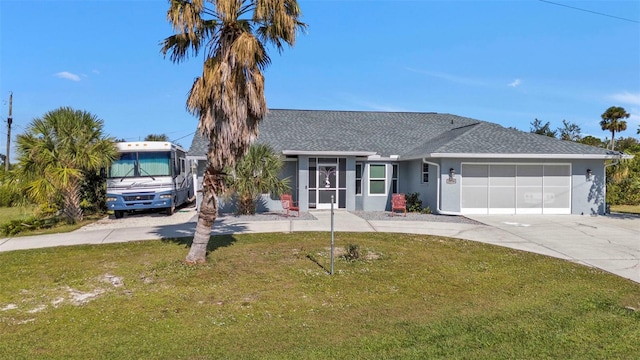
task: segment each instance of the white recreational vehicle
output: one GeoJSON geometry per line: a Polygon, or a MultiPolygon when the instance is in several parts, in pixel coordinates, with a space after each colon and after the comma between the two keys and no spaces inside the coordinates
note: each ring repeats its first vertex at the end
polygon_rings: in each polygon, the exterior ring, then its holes
{"type": "Polygon", "coordinates": [[[114,211],[115,218],[122,218],[125,212],[146,209],[164,209],[170,216],[174,212],[176,207],[193,199],[194,193],[193,180],[191,174],[191,168],[187,162],[185,151],[180,146],[167,142],[145,141],[143,142],[125,142],[115,143],[120,156],[110,166],[107,176],[107,209],[114,211]]]}

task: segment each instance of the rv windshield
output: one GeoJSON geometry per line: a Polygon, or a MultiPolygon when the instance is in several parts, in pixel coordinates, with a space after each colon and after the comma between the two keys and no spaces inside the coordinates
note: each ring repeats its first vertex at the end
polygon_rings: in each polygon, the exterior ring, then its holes
{"type": "Polygon", "coordinates": [[[119,158],[112,163],[109,173],[109,177],[114,178],[137,177],[170,176],[170,161],[171,159],[170,152],[132,152],[128,153],[121,153],[119,158]]]}

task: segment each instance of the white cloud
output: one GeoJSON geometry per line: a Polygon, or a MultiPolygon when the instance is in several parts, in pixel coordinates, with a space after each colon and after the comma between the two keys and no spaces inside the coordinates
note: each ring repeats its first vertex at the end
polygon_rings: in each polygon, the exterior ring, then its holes
{"type": "Polygon", "coordinates": [[[621,93],[613,94],[608,96],[609,99],[617,102],[625,104],[640,105],[640,93],[635,93],[623,92],[621,93]]]}
{"type": "Polygon", "coordinates": [[[518,86],[523,82],[519,79],[515,79],[514,81],[508,84],[506,84],[510,87],[516,87],[518,86]]]}
{"type": "Polygon", "coordinates": [[[76,74],[75,74],[66,71],[60,72],[59,72],[53,75],[59,78],[75,81],[77,82],[81,80],[80,76],[76,74]]]}

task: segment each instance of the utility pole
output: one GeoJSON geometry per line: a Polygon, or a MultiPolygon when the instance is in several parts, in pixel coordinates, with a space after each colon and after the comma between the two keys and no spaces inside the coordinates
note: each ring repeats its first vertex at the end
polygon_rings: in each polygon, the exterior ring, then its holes
{"type": "Polygon", "coordinates": [[[9,106],[9,110],[7,122],[7,143],[5,161],[5,170],[8,172],[9,168],[10,156],[9,158],[10,150],[11,131],[12,119],[12,92],[10,93],[9,106]]]}

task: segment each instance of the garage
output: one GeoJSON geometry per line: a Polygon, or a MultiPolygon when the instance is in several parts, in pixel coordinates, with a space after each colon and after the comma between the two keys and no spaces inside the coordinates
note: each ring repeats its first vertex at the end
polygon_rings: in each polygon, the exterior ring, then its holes
{"type": "Polygon", "coordinates": [[[461,171],[461,212],[467,214],[571,214],[571,164],[493,164],[463,163],[461,171]]]}

